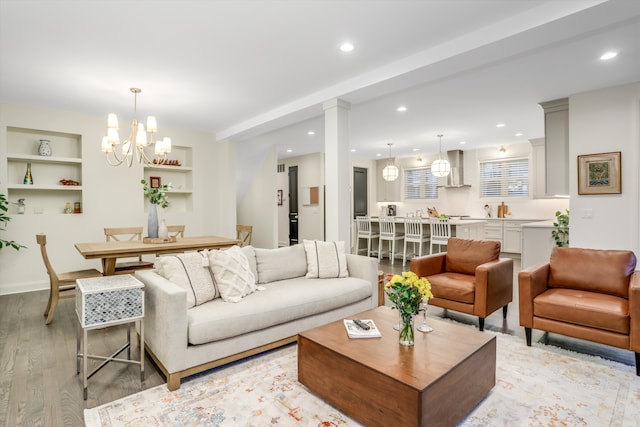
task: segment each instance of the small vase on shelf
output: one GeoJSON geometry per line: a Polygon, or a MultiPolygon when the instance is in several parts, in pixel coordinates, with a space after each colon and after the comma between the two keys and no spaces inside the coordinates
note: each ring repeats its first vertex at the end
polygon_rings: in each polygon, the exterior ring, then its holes
{"type": "Polygon", "coordinates": [[[40,144],[38,150],[38,154],[41,156],[51,156],[52,154],[51,146],[50,145],[50,141],[45,139],[40,139],[40,144]]]}
{"type": "Polygon", "coordinates": [[[27,169],[25,174],[23,183],[26,184],[33,184],[33,180],[31,170],[31,163],[27,163],[27,169]]]}
{"type": "Polygon", "coordinates": [[[152,203],[149,205],[148,226],[148,237],[153,238],[158,238],[158,226],[157,205],[152,203]]]}

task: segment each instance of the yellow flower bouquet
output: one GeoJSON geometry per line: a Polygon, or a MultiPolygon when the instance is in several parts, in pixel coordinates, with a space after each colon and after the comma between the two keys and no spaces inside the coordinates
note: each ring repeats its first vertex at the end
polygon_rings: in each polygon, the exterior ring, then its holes
{"type": "Polygon", "coordinates": [[[398,310],[402,323],[400,330],[400,343],[404,345],[413,345],[414,340],[413,321],[413,317],[419,313],[420,304],[423,300],[433,298],[431,290],[431,285],[426,278],[419,278],[414,272],[403,272],[399,275],[393,275],[385,286],[385,292],[393,304],[395,309],[398,310]]]}

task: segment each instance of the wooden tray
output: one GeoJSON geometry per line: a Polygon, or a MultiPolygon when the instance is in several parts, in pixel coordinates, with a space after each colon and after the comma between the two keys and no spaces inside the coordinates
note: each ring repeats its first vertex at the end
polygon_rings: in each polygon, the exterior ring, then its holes
{"type": "Polygon", "coordinates": [[[143,239],[143,243],[157,244],[166,243],[172,243],[176,242],[176,236],[172,236],[165,239],[163,238],[156,238],[144,237],[143,239]]]}

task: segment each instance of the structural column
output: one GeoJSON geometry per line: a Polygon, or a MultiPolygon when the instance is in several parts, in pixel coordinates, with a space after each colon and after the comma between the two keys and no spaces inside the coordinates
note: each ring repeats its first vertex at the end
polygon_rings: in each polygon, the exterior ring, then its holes
{"type": "Polygon", "coordinates": [[[345,242],[345,247],[348,252],[351,246],[350,237],[350,167],[349,144],[349,116],[350,104],[340,99],[334,99],[324,103],[325,121],[325,162],[324,166],[325,184],[325,224],[326,230],[325,237],[327,241],[337,240],[345,242]]]}

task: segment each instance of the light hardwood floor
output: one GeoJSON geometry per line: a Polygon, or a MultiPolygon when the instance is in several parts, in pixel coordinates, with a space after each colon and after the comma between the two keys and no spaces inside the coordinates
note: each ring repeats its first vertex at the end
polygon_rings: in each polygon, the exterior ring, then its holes
{"type": "MultiPolygon", "coordinates": [[[[140,384],[139,366],[119,363],[109,363],[89,380],[87,402],[82,399],[82,378],[76,374],[76,324],[75,303],[73,299],[67,299],[60,302],[53,321],[49,326],[45,326],[43,313],[49,292],[38,292],[0,296],[0,426],[65,426],[84,426],[83,409],[97,406],[166,382],[147,356],[145,370],[145,382],[140,384]]],[[[534,331],[533,339],[580,352],[596,355],[630,365],[634,364],[633,352],[550,334],[534,331]]],[[[507,319],[503,321],[500,309],[486,319],[485,329],[517,335],[524,340],[524,330],[519,325],[517,305],[517,273],[520,264],[517,258],[514,263],[514,303],[510,304],[507,319]]],[[[91,331],[89,335],[89,353],[109,355],[125,342],[127,336],[123,325],[91,331]]],[[[451,311],[446,312],[438,307],[430,307],[428,316],[448,317],[463,323],[477,325],[477,318],[451,311]]],[[[389,274],[408,270],[408,264],[403,268],[401,260],[395,262],[392,267],[385,258],[379,268],[389,274]]],[[[134,345],[131,357],[138,357],[139,351],[138,346],[134,345]]]]}

